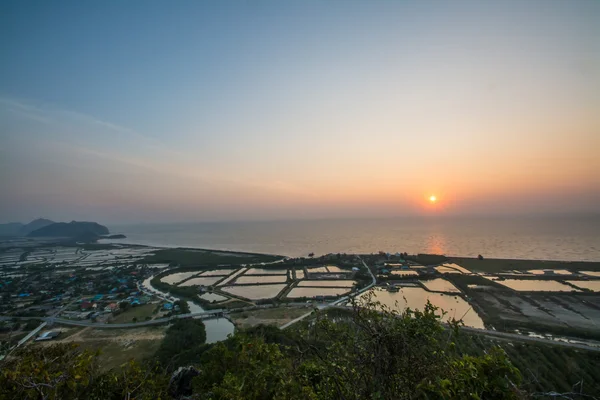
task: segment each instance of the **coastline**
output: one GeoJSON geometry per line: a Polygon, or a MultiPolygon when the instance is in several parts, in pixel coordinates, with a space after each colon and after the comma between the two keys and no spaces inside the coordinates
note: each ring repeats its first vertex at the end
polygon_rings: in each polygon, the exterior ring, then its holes
{"type": "Polygon", "coordinates": [[[480,254],[487,258],[506,259],[526,259],[556,261],[600,261],[600,217],[547,218],[529,219],[507,217],[502,219],[474,218],[441,219],[435,218],[392,219],[357,219],[292,221],[162,224],[124,225],[109,227],[112,232],[125,234],[127,238],[122,243],[171,248],[179,247],[265,254],[280,254],[291,257],[306,257],[310,252],[318,255],[333,253],[362,254],[377,253],[381,251],[432,254],[445,254],[450,257],[476,257],[480,254]]]}

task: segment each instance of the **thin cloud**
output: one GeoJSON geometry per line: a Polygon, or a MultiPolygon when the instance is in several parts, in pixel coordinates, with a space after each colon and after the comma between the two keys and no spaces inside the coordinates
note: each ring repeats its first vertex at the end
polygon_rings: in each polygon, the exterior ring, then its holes
{"type": "Polygon", "coordinates": [[[163,143],[156,139],[142,134],[135,130],[102,120],[90,115],[53,106],[40,106],[31,103],[13,99],[0,97],[0,104],[12,112],[17,113],[30,119],[36,121],[51,125],[64,123],[77,122],[93,126],[101,127],[117,133],[127,135],[132,138],[142,142],[147,146],[166,152],[174,156],[182,157],[182,154],[169,148],[163,143]]]}
{"type": "Polygon", "coordinates": [[[130,154],[123,154],[114,149],[108,151],[55,139],[46,143],[51,146],[59,146],[67,150],[104,159],[147,170],[155,173],[168,174],[184,179],[192,179],[208,184],[258,190],[287,195],[302,196],[306,199],[318,198],[315,192],[288,182],[278,181],[252,180],[241,180],[231,176],[220,175],[215,169],[195,164],[180,162],[190,157],[170,148],[160,141],[129,128],[82,113],[53,106],[39,105],[24,101],[0,97],[0,106],[34,121],[39,122],[52,126],[71,125],[75,122],[92,127],[99,127],[128,137],[138,143],[158,151],[164,157],[153,158],[149,160],[130,154]],[[175,158],[176,161],[163,162],[159,159],[175,158]],[[199,172],[203,170],[210,171],[206,173],[199,172]]]}

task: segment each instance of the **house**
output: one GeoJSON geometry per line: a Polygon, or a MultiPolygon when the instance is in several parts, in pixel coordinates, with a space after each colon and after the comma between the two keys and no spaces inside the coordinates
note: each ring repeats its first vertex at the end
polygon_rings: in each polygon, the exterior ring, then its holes
{"type": "Polygon", "coordinates": [[[93,297],[93,301],[99,301],[103,299],[101,298],[105,297],[101,294],[98,294],[93,297]]]}
{"type": "Polygon", "coordinates": [[[83,301],[80,305],[81,310],[89,310],[94,306],[88,301],[83,301]]]}
{"type": "Polygon", "coordinates": [[[169,310],[169,311],[173,309],[173,304],[171,303],[166,303],[163,305],[163,309],[165,310],[169,310]]]}
{"type": "Polygon", "coordinates": [[[118,307],[117,303],[111,303],[107,305],[104,310],[106,312],[113,312],[117,310],[118,308],[118,307]]]}

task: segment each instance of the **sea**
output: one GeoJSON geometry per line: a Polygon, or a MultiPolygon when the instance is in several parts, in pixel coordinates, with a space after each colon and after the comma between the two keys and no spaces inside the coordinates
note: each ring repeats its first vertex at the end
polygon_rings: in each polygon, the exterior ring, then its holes
{"type": "Polygon", "coordinates": [[[186,247],[275,254],[293,257],[306,256],[310,253],[317,255],[332,253],[374,253],[381,251],[392,253],[397,252],[443,254],[450,256],[475,257],[480,254],[487,258],[499,258],[580,261],[600,261],[600,215],[564,216],[444,217],[402,217],[394,218],[240,222],[206,222],[198,223],[114,225],[109,227],[112,233],[122,233],[128,237],[117,242],[162,247],[186,247]]]}

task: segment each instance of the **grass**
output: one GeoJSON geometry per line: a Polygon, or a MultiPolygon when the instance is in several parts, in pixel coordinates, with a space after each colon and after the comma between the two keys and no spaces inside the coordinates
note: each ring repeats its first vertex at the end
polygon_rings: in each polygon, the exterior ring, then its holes
{"type": "Polygon", "coordinates": [[[57,330],[61,332],[59,336],[59,340],[63,340],[85,329],[85,327],[81,327],[65,325],[56,324],[55,326],[48,328],[53,331],[57,330]]]}
{"type": "Polygon", "coordinates": [[[101,369],[105,371],[116,368],[133,359],[137,361],[143,361],[153,357],[163,340],[153,339],[155,340],[138,340],[127,343],[112,340],[83,342],[79,343],[82,349],[87,349],[93,351],[100,350],[99,364],[101,369]]]}
{"type": "MultiPolygon", "coordinates": [[[[600,367],[600,353],[576,349],[570,349],[550,344],[532,343],[525,343],[493,339],[482,336],[468,335],[461,335],[457,341],[457,350],[468,354],[481,355],[491,345],[498,345],[504,349],[512,362],[521,372],[525,389],[530,392],[573,392],[597,396],[600,392],[600,367]],[[579,385],[582,380],[584,385],[579,385]]],[[[572,398],[585,398],[575,396],[572,398]]]]}
{"type": "Polygon", "coordinates": [[[156,304],[147,304],[143,305],[132,307],[118,315],[114,316],[110,323],[129,323],[133,322],[133,318],[137,318],[138,322],[144,321],[147,317],[152,317],[154,311],[158,305],[156,304]]]}

